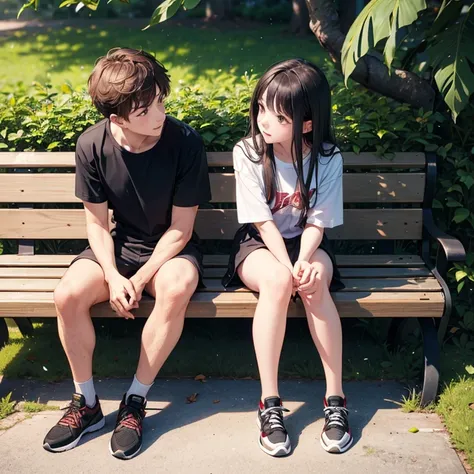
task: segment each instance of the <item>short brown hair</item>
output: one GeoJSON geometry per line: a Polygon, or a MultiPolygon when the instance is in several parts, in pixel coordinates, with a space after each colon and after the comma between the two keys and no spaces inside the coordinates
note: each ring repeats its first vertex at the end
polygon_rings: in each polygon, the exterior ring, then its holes
{"type": "Polygon", "coordinates": [[[107,119],[111,114],[115,114],[127,120],[129,119],[129,114],[138,108],[147,107],[152,103],[156,96],[156,86],[158,86],[160,102],[170,93],[170,79],[164,66],[150,54],[146,52],[129,48],[115,48],[109,51],[107,55],[99,58],[88,81],[88,89],[94,105],[107,119]]]}

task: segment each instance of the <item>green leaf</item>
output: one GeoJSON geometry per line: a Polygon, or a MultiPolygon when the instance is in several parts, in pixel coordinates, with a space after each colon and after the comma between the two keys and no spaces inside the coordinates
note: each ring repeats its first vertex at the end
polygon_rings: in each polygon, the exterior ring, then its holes
{"type": "Polygon", "coordinates": [[[436,37],[433,43],[428,49],[430,60],[435,71],[435,81],[452,113],[453,120],[456,121],[459,114],[468,104],[470,96],[474,91],[474,74],[471,68],[474,61],[474,48],[472,48],[472,39],[474,35],[474,5],[472,5],[460,15],[458,23],[450,25],[436,37]]]}
{"type": "Polygon", "coordinates": [[[440,8],[437,16],[434,21],[430,30],[425,37],[428,38],[432,38],[441,31],[445,29],[449,24],[454,24],[458,18],[463,6],[463,2],[456,0],[444,0],[440,8]]]}
{"type": "Polygon", "coordinates": [[[415,427],[413,427],[408,430],[411,433],[415,433],[419,432],[419,429],[415,427]]]}
{"type": "Polygon", "coordinates": [[[4,143],[0,143],[0,149],[3,149],[8,148],[8,145],[4,143]]]}
{"type": "Polygon", "coordinates": [[[446,206],[452,208],[459,207],[463,207],[463,204],[462,204],[456,200],[448,196],[446,206]]]}
{"type": "Polygon", "coordinates": [[[474,184],[474,177],[471,175],[466,175],[461,178],[461,182],[463,182],[469,190],[474,184]]]}
{"type": "Polygon", "coordinates": [[[396,34],[397,30],[414,22],[417,18],[418,12],[427,8],[425,0],[413,0],[409,1],[395,0],[372,0],[365,7],[356,19],[349,30],[342,48],[342,65],[346,86],[349,77],[355,69],[357,61],[365,55],[383,39],[390,37],[386,45],[385,56],[388,66],[392,62],[396,47],[396,34]]]}
{"type": "Polygon", "coordinates": [[[465,284],[466,280],[462,280],[457,286],[457,291],[459,294],[462,290],[465,284]]]}
{"type": "Polygon", "coordinates": [[[460,270],[456,272],[455,277],[456,281],[458,282],[465,278],[467,276],[467,272],[463,271],[464,270],[460,270]]]}
{"type": "Polygon", "coordinates": [[[167,20],[175,15],[183,2],[183,0],[166,0],[158,6],[153,13],[151,18],[150,23],[144,30],[145,30],[151,26],[161,23],[167,20]]]}
{"type": "Polygon", "coordinates": [[[452,186],[448,189],[448,192],[457,191],[461,193],[463,192],[461,186],[457,184],[456,184],[452,186]]]}
{"type": "Polygon", "coordinates": [[[465,371],[466,370],[468,374],[473,375],[474,375],[474,366],[470,365],[466,365],[465,367],[465,371]]]}
{"type": "Polygon", "coordinates": [[[432,207],[434,208],[443,209],[443,205],[442,204],[439,200],[435,199],[433,199],[433,202],[432,207]]]}
{"type": "Polygon", "coordinates": [[[186,10],[189,10],[194,8],[199,4],[201,0],[184,0],[184,4],[183,5],[186,10]]]}
{"type": "Polygon", "coordinates": [[[469,209],[463,208],[457,208],[455,214],[455,215],[452,220],[457,223],[459,223],[465,220],[469,217],[470,213],[469,209]]]}
{"type": "Polygon", "coordinates": [[[24,10],[33,6],[34,5],[35,10],[37,10],[38,2],[38,0],[30,0],[30,1],[24,4],[20,9],[17,15],[17,18],[18,20],[21,14],[24,10]]]}
{"type": "Polygon", "coordinates": [[[47,150],[51,150],[55,148],[56,148],[61,145],[61,143],[57,141],[50,143],[47,148],[47,150]]]}

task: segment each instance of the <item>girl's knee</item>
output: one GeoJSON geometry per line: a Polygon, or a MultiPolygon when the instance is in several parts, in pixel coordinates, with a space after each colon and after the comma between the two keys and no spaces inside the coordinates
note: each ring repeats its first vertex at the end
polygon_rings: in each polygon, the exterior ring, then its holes
{"type": "Polygon", "coordinates": [[[308,306],[323,305],[326,303],[326,298],[332,298],[329,288],[331,282],[323,275],[318,275],[317,279],[318,281],[318,285],[315,292],[309,294],[305,293],[300,293],[300,296],[304,304],[308,306]]]}
{"type": "Polygon", "coordinates": [[[268,294],[274,298],[278,299],[282,298],[283,299],[290,298],[293,287],[293,278],[290,270],[281,264],[273,269],[269,269],[265,276],[260,283],[260,293],[268,294]]]}

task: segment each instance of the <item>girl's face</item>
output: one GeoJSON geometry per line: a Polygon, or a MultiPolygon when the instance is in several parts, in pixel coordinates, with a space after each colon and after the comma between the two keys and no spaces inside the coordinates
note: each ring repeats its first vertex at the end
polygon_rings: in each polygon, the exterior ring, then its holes
{"type": "Polygon", "coordinates": [[[264,140],[268,144],[278,144],[291,143],[293,130],[293,127],[291,119],[283,115],[271,111],[266,105],[267,91],[265,91],[258,103],[259,109],[257,119],[258,128],[264,140]]]}

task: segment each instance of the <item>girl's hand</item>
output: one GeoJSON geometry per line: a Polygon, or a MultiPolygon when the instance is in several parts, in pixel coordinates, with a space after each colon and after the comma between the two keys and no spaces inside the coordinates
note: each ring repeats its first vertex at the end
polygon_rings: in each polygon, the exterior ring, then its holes
{"type": "Polygon", "coordinates": [[[288,269],[293,277],[293,284],[292,297],[294,297],[296,293],[297,289],[298,282],[295,279],[293,275],[294,275],[294,267],[290,264],[286,265],[285,265],[288,269]]]}
{"type": "Polygon", "coordinates": [[[315,264],[312,264],[306,261],[298,260],[294,266],[293,272],[293,276],[295,283],[296,290],[299,292],[303,292],[307,294],[311,294],[315,292],[317,288],[318,284],[317,277],[318,272],[317,272],[315,264]]]}

